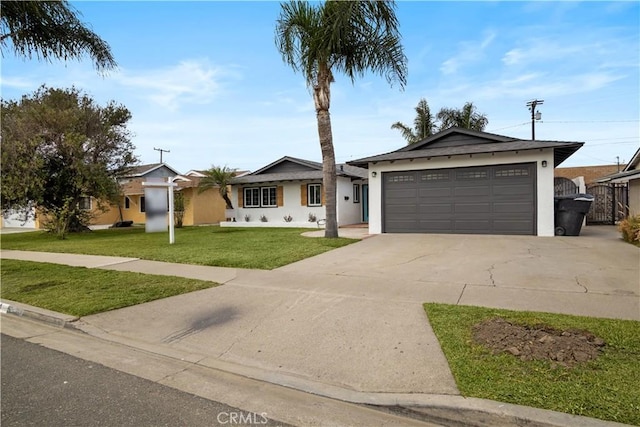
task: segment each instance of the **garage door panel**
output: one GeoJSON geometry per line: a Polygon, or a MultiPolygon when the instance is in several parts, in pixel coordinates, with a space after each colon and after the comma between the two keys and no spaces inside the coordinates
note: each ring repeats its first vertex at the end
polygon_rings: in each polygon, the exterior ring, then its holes
{"type": "Polygon", "coordinates": [[[491,189],[485,186],[469,186],[465,185],[464,187],[456,187],[454,190],[454,196],[457,197],[480,196],[489,197],[491,194],[491,189]]]}
{"type": "Polygon", "coordinates": [[[529,191],[531,184],[529,183],[516,184],[508,186],[504,185],[494,185],[492,189],[493,196],[506,196],[510,197],[519,196],[524,196],[525,198],[529,191]]]}
{"type": "Polygon", "coordinates": [[[435,233],[450,232],[453,226],[453,221],[450,219],[440,219],[442,220],[419,221],[419,225],[421,230],[425,232],[435,233]]]}
{"type": "Polygon", "coordinates": [[[530,203],[518,203],[510,202],[508,203],[494,203],[493,208],[493,212],[496,214],[514,214],[521,213],[529,215],[533,207],[530,203]]]}
{"type": "Polygon", "coordinates": [[[452,188],[446,187],[448,188],[420,188],[417,193],[420,199],[427,199],[442,198],[453,197],[454,196],[452,188]]]}
{"type": "Polygon", "coordinates": [[[512,220],[506,221],[494,221],[494,227],[496,234],[516,234],[520,235],[525,234],[533,234],[534,232],[531,222],[527,220],[518,221],[512,220]]]}
{"type": "Polygon", "coordinates": [[[532,163],[522,164],[483,166],[454,169],[440,169],[387,173],[383,173],[383,186],[384,232],[463,233],[506,234],[535,234],[536,184],[536,165],[532,163]]]}
{"type": "Polygon", "coordinates": [[[388,211],[393,217],[393,218],[406,216],[411,215],[415,215],[418,211],[418,206],[414,204],[401,204],[403,205],[398,204],[398,205],[389,206],[388,211]]]}
{"type": "Polygon", "coordinates": [[[422,204],[418,205],[418,211],[417,211],[420,215],[439,214],[449,214],[453,213],[453,205],[450,203],[441,203],[439,204],[422,204]]]}
{"type": "Polygon", "coordinates": [[[454,212],[457,214],[470,214],[474,215],[482,213],[491,213],[491,205],[488,203],[454,203],[454,212]]]}
{"type": "Polygon", "coordinates": [[[462,233],[477,232],[481,232],[486,229],[490,227],[490,221],[486,220],[478,221],[466,221],[456,220],[454,223],[454,231],[462,233]]]}

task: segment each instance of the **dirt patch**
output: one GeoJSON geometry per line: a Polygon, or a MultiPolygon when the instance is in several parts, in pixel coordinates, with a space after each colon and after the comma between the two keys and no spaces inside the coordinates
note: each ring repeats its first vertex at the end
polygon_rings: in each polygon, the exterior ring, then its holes
{"type": "Polygon", "coordinates": [[[495,354],[505,352],[526,361],[531,360],[542,360],[568,367],[596,359],[605,345],[605,341],[591,333],[583,330],[558,330],[544,325],[532,326],[525,326],[509,322],[501,318],[491,318],[473,326],[472,335],[474,342],[490,349],[495,354]]]}

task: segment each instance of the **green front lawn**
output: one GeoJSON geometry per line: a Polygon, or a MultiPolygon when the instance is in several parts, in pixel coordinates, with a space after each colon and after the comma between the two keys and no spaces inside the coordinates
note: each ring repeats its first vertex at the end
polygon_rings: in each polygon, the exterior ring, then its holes
{"type": "Polygon", "coordinates": [[[482,398],[535,407],[629,424],[640,425],[640,327],[640,322],[635,321],[592,318],[532,312],[522,312],[476,307],[426,303],[424,307],[430,322],[447,358],[462,396],[482,398]],[[509,353],[494,355],[482,346],[474,344],[471,337],[471,326],[491,317],[501,317],[509,321],[530,325],[544,324],[561,330],[572,329],[588,330],[607,342],[604,351],[597,359],[572,368],[557,366],[545,361],[523,361],[509,353]]]}
{"type": "Polygon", "coordinates": [[[214,226],[205,227],[186,227],[175,230],[175,242],[172,246],[168,242],[168,233],[145,233],[141,227],[99,230],[91,232],[70,234],[67,239],[61,240],[46,232],[19,233],[3,235],[1,242],[2,249],[86,254],[130,257],[167,262],[241,268],[272,269],[298,261],[358,241],[353,239],[340,238],[336,239],[310,238],[301,235],[306,229],[268,228],[226,228],[214,226]]]}
{"type": "Polygon", "coordinates": [[[169,276],[152,275],[137,273],[73,267],[54,264],[3,259],[0,271],[1,286],[0,297],[22,303],[76,316],[83,316],[134,305],[154,300],[217,286],[217,283],[213,282],[169,276]]]}

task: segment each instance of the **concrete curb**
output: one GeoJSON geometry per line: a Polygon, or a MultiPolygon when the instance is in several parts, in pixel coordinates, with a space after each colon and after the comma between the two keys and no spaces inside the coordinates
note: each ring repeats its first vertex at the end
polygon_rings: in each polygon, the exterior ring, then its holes
{"type": "Polygon", "coordinates": [[[49,324],[60,327],[69,327],[70,323],[78,321],[80,317],[60,313],[45,309],[40,308],[5,299],[0,302],[0,312],[26,317],[49,324]]]}
{"type": "Polygon", "coordinates": [[[488,427],[526,425],[532,427],[613,427],[627,425],[618,423],[553,411],[477,398],[449,395],[363,392],[329,384],[322,383],[291,375],[209,358],[201,358],[172,349],[166,349],[153,345],[138,345],[132,340],[84,329],[79,317],[67,315],[7,300],[0,302],[0,312],[28,318],[63,328],[73,329],[104,340],[135,348],[161,356],[215,370],[345,402],[364,405],[393,414],[428,422],[452,426],[469,426],[488,427]],[[471,418],[473,423],[469,424],[471,418]]]}

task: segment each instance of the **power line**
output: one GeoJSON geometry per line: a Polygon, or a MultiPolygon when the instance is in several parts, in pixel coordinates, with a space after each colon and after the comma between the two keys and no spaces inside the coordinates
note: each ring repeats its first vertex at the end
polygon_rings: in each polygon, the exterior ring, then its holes
{"type": "Polygon", "coordinates": [[[640,122],[640,120],[607,120],[599,121],[595,120],[577,121],[553,121],[547,120],[549,121],[542,121],[545,123],[635,123],[640,122]]]}

